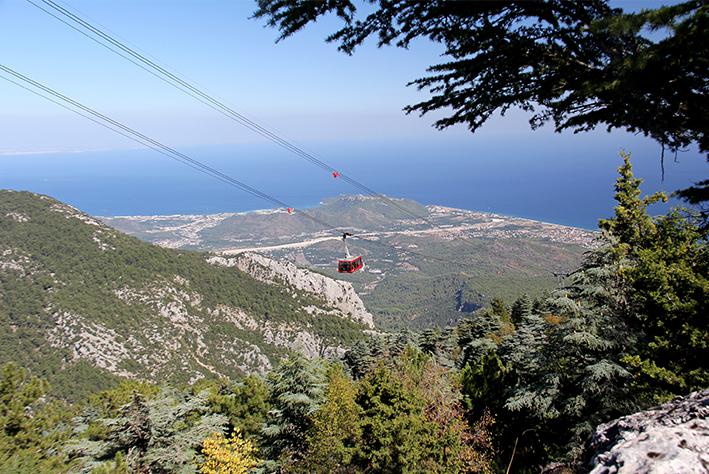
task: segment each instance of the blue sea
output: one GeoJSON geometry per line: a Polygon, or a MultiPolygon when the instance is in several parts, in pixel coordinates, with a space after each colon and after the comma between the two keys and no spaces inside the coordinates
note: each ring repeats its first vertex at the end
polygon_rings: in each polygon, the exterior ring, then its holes
{"type": "MultiPolygon", "coordinates": [[[[594,229],[599,219],[611,215],[613,207],[613,186],[620,160],[618,154],[622,143],[633,153],[636,175],[644,179],[643,190],[648,193],[659,190],[674,191],[706,177],[707,165],[704,157],[695,151],[679,154],[677,163],[670,154],[665,158],[666,178],[661,182],[659,146],[645,139],[601,141],[590,134],[586,136],[563,136],[551,145],[549,138],[515,142],[514,138],[482,143],[462,140],[440,141],[434,143],[353,141],[349,143],[327,143],[309,147],[326,161],[380,193],[412,199],[422,203],[493,212],[594,229]]],[[[245,211],[274,207],[271,203],[250,195],[149,150],[8,155],[0,156],[0,188],[27,190],[50,195],[94,215],[110,216],[119,215],[195,214],[245,211]]],[[[316,206],[323,198],[359,192],[341,180],[270,143],[257,144],[182,148],[184,152],[295,207],[316,206]]],[[[655,213],[665,212],[666,206],[653,208],[655,213]]]]}

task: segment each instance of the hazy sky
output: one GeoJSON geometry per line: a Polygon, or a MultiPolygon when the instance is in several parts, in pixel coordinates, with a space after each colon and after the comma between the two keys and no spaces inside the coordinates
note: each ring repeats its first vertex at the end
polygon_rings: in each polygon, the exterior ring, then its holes
{"type": "MultiPolygon", "coordinates": [[[[534,132],[529,129],[526,115],[518,111],[491,120],[474,136],[461,126],[440,132],[431,127],[434,117],[405,116],[400,109],[428,96],[405,84],[424,74],[426,67],[440,60],[441,47],[421,39],[408,50],[376,47],[372,40],[348,57],[323,40],[339,23],[327,19],[276,45],[277,31],[264,27],[263,22],[249,18],[256,7],[252,1],[123,0],[119,1],[73,0],[61,3],[194,82],[243,113],[318,153],[325,153],[326,161],[340,166],[338,150],[353,144],[371,157],[400,143],[415,151],[417,142],[442,158],[466,148],[470,157],[493,157],[504,166],[517,166],[527,148],[535,157],[535,166],[559,167],[576,150],[598,158],[593,165],[604,172],[618,166],[618,151],[625,147],[643,160],[640,172],[656,180],[659,174],[659,146],[650,140],[622,132],[607,133],[603,130],[582,134],[554,134],[550,127],[534,132]]],[[[259,143],[265,140],[229,120],[84,37],[23,0],[0,0],[0,62],[174,147],[205,145],[259,143]]],[[[0,79],[0,156],[22,152],[112,150],[138,147],[133,143],[0,79]]],[[[669,190],[684,186],[706,174],[704,160],[695,150],[683,154],[679,164],[668,163],[669,190]]],[[[658,6],[659,1],[615,2],[629,9],[658,6]]],[[[235,154],[237,160],[250,160],[250,154],[235,154]]],[[[273,144],[273,154],[288,154],[273,144]]]]}
{"type": "MultiPolygon", "coordinates": [[[[434,134],[429,122],[402,116],[401,107],[424,97],[404,84],[420,75],[438,56],[437,46],[421,41],[412,52],[368,45],[350,58],[322,40],[334,23],[318,25],[289,40],[274,45],[276,30],[264,28],[263,23],[249,18],[255,8],[253,1],[73,1],[65,4],[193,80],[240,111],[265,122],[300,140],[335,140],[354,136],[377,137],[404,137],[434,134]]],[[[5,64],[64,93],[173,144],[235,143],[259,139],[253,135],[96,44],[22,0],[0,0],[0,57],[5,64]]],[[[0,80],[0,127],[1,149],[114,147],[126,143],[78,117],[70,117],[67,112],[0,80]]]]}
{"type": "MultiPolygon", "coordinates": [[[[404,116],[402,107],[426,98],[426,94],[404,84],[422,75],[426,67],[438,61],[441,48],[424,40],[415,43],[410,51],[393,48],[378,49],[371,41],[352,56],[344,55],[322,40],[338,23],[327,19],[289,39],[274,45],[277,32],[250,18],[256,6],[253,1],[73,0],[63,4],[174,69],[246,114],[301,142],[369,140],[471,140],[470,134],[462,127],[440,133],[431,128],[433,117],[404,116]]],[[[118,57],[23,0],[0,0],[0,56],[2,63],[172,145],[240,143],[262,140],[251,132],[240,127],[118,57]]],[[[0,152],[17,151],[107,149],[132,146],[128,141],[0,80],[0,152]]],[[[478,137],[524,137],[530,134],[523,114],[510,114],[509,118],[492,120],[478,137]]],[[[655,2],[624,2],[632,7],[652,6],[655,2]]]]}

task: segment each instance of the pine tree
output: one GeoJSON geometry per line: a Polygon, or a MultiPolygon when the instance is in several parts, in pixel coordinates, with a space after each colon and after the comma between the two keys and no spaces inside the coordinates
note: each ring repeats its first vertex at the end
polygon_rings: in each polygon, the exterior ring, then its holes
{"type": "Polygon", "coordinates": [[[391,356],[398,356],[404,352],[408,347],[414,344],[416,339],[415,336],[410,329],[406,328],[394,334],[393,334],[390,342],[388,351],[391,356]]]}
{"type": "Polygon", "coordinates": [[[280,365],[268,375],[268,379],[270,410],[262,432],[264,439],[264,451],[268,458],[267,470],[276,470],[282,461],[295,461],[307,450],[307,435],[312,426],[312,417],[319,407],[324,396],[325,379],[322,367],[316,363],[308,361],[300,355],[294,355],[282,361],[280,365]]]}
{"type": "Polygon", "coordinates": [[[467,364],[475,364],[483,355],[495,350],[497,346],[496,335],[502,327],[502,323],[499,316],[495,313],[487,309],[477,311],[468,318],[460,321],[457,327],[458,345],[461,350],[461,356],[457,366],[463,367],[467,364]]]}
{"type": "Polygon", "coordinates": [[[362,435],[360,424],[361,416],[361,409],[356,402],[357,389],[355,385],[346,375],[340,365],[332,365],[327,372],[328,382],[324,400],[317,412],[313,416],[313,422],[308,437],[308,450],[301,461],[290,466],[289,470],[295,472],[328,473],[351,472],[351,465],[362,435]]]}
{"type": "Polygon", "coordinates": [[[255,438],[260,435],[262,426],[270,408],[268,401],[268,388],[262,377],[255,375],[248,375],[236,383],[232,384],[221,384],[209,388],[209,403],[216,413],[221,413],[228,417],[230,423],[248,438],[255,438]]]}
{"type": "Polygon", "coordinates": [[[37,377],[31,376],[29,372],[13,363],[7,363],[2,368],[0,382],[0,427],[6,436],[13,438],[29,429],[31,423],[30,408],[38,399],[44,395],[48,387],[46,381],[37,377]]]}
{"type": "Polygon", "coordinates": [[[531,300],[528,295],[525,293],[517,299],[513,304],[511,312],[511,316],[512,322],[516,325],[520,324],[523,320],[529,317],[532,313],[533,308],[533,304],[531,300]]]}
{"type": "Polygon", "coordinates": [[[343,362],[355,379],[358,379],[364,376],[370,369],[373,363],[373,359],[370,348],[366,341],[360,340],[355,342],[349,350],[347,350],[343,356],[343,362]]]}
{"type": "Polygon", "coordinates": [[[518,382],[505,403],[505,408],[527,420],[527,425],[555,433],[553,438],[542,438],[548,453],[571,462],[578,462],[585,442],[594,427],[605,419],[631,412],[633,405],[627,388],[628,374],[620,362],[626,330],[611,307],[584,299],[583,293],[597,293],[606,291],[597,281],[587,285],[579,280],[589,275],[579,274],[576,285],[559,292],[548,302],[553,312],[544,318],[534,315],[526,319],[515,335],[507,341],[503,353],[518,382]]]}
{"type": "Polygon", "coordinates": [[[628,297],[630,306],[633,310],[629,316],[629,324],[638,335],[640,340],[635,354],[629,354],[624,360],[633,370],[639,387],[645,391],[653,404],[687,392],[702,389],[709,386],[709,370],[706,362],[709,358],[709,330],[706,320],[709,309],[709,247],[703,230],[675,211],[656,221],[657,229],[656,237],[650,245],[638,252],[631,267],[624,270],[623,276],[633,290],[628,297]]]}
{"type": "Polygon", "coordinates": [[[131,402],[118,409],[118,415],[112,418],[99,418],[92,407],[88,406],[82,417],[78,418],[79,425],[74,429],[81,434],[64,448],[87,471],[96,467],[111,468],[102,462],[120,453],[125,454],[125,462],[130,466],[131,472],[167,472],[194,471],[198,467],[203,440],[212,434],[226,431],[228,420],[224,415],[213,413],[208,401],[208,391],[197,394],[165,388],[148,400],[136,391],[131,402]],[[87,415],[90,421],[87,427],[85,422],[87,415]]]}
{"type": "Polygon", "coordinates": [[[509,371],[496,353],[493,351],[483,356],[476,364],[467,363],[461,371],[461,379],[463,399],[469,417],[473,422],[481,419],[486,412],[490,410],[495,418],[499,418],[504,402],[509,381],[509,371]]]}
{"type": "Polygon", "coordinates": [[[515,305],[515,318],[521,317],[516,334],[504,342],[500,352],[518,380],[517,386],[506,402],[506,408],[524,418],[535,420],[538,425],[556,431],[556,438],[547,442],[571,461],[578,461],[584,443],[596,424],[611,417],[630,412],[637,407],[637,400],[630,388],[630,377],[623,360],[625,354],[633,353],[639,343],[635,332],[630,330],[628,323],[634,311],[630,303],[636,290],[626,276],[628,271],[634,267],[634,255],[656,237],[657,225],[646,213],[647,205],[663,198],[659,195],[641,200],[638,181],[633,177],[628,155],[623,155],[624,165],[619,169],[620,176],[616,185],[618,205],[615,218],[602,222],[604,245],[588,254],[582,268],[572,276],[568,287],[558,290],[543,303],[544,314],[527,314],[522,317],[522,304],[515,305]]]}
{"type": "Polygon", "coordinates": [[[490,311],[498,317],[500,321],[505,322],[509,322],[511,317],[510,310],[506,303],[500,298],[495,297],[491,302],[490,307],[490,311]]]}
{"type": "Polygon", "coordinates": [[[440,355],[443,338],[439,328],[428,328],[423,331],[420,336],[418,346],[423,353],[435,356],[440,355]]]}
{"type": "Polygon", "coordinates": [[[647,212],[648,206],[659,201],[667,202],[667,196],[663,193],[658,193],[642,198],[639,187],[642,181],[633,176],[629,153],[621,152],[621,156],[624,162],[618,170],[620,176],[616,179],[615,190],[615,199],[618,203],[615,209],[615,217],[611,219],[601,219],[598,226],[618,240],[620,245],[618,249],[627,252],[632,253],[643,248],[648,241],[652,240],[656,233],[656,227],[654,222],[647,212]]]}
{"type": "Polygon", "coordinates": [[[703,152],[709,151],[709,139],[706,135],[706,103],[709,48],[706,36],[708,6],[705,1],[693,0],[627,13],[604,0],[587,1],[559,0],[540,2],[453,2],[438,0],[425,2],[381,1],[362,9],[352,1],[314,2],[291,2],[284,0],[259,0],[255,16],[278,28],[281,39],[292,35],[325,15],[343,23],[326,38],[338,44],[340,50],[350,54],[371,37],[381,46],[414,47],[415,40],[425,38],[440,44],[446,60],[428,67],[429,75],[410,82],[420,89],[429,89],[431,97],[404,110],[423,114],[444,111],[435,124],[440,128],[464,123],[473,133],[493,115],[516,107],[534,113],[529,123],[534,129],[551,120],[558,130],[586,131],[599,126],[641,133],[674,150],[696,143],[703,152]],[[660,29],[664,33],[651,40],[646,33],[660,29]]]}
{"type": "Polygon", "coordinates": [[[123,423],[120,424],[117,431],[118,439],[123,449],[127,450],[127,460],[133,469],[140,471],[143,465],[143,459],[147,451],[152,435],[151,429],[150,412],[143,398],[138,392],[134,392],[132,401],[122,411],[123,423]]]}
{"type": "Polygon", "coordinates": [[[61,448],[70,434],[68,423],[73,412],[66,404],[45,400],[45,394],[50,387],[45,380],[32,375],[30,371],[12,363],[6,363],[0,371],[0,472],[36,473],[41,472],[64,472],[68,470],[66,458],[61,448]]]}
{"type": "Polygon", "coordinates": [[[381,362],[360,382],[356,400],[361,409],[361,439],[354,462],[357,472],[486,472],[489,467],[489,419],[483,420],[471,429],[465,419],[461,399],[460,387],[455,378],[432,357],[426,355],[415,349],[407,349],[403,355],[388,364],[381,362]]]}
{"type": "Polygon", "coordinates": [[[532,313],[540,315],[541,314],[545,314],[547,311],[547,307],[546,303],[551,297],[551,292],[548,290],[544,290],[541,295],[540,295],[534,299],[532,310],[532,313]]]}
{"type": "Polygon", "coordinates": [[[648,403],[657,403],[678,394],[706,387],[709,382],[709,373],[705,362],[709,356],[709,334],[705,319],[709,309],[709,250],[706,231],[689,216],[676,210],[665,216],[653,219],[646,210],[651,203],[667,199],[661,192],[648,197],[641,197],[640,180],[634,177],[629,155],[623,154],[624,163],[619,170],[615,198],[618,203],[614,217],[600,222],[601,228],[605,230],[616,258],[624,262],[617,273],[629,290],[625,294],[628,307],[626,322],[639,341],[636,347],[625,356],[624,361],[633,371],[638,386],[645,394],[648,403]]]}
{"type": "Polygon", "coordinates": [[[368,354],[372,361],[375,361],[386,357],[389,347],[387,343],[386,337],[381,335],[374,335],[365,340],[367,344],[368,350],[368,354]]]}

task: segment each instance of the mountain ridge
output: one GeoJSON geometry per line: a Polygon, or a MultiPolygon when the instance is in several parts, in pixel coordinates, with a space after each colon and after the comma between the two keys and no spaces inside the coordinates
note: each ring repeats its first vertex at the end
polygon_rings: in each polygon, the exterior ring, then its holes
{"type": "Polygon", "coordinates": [[[265,371],[289,352],[298,351],[310,356],[339,353],[372,326],[371,319],[348,282],[339,284],[321,275],[313,275],[313,280],[326,283],[349,297],[349,303],[333,306],[315,288],[297,287],[284,279],[264,282],[237,268],[210,264],[208,254],[164,249],[125,235],[74,208],[49,197],[25,192],[0,191],[0,323],[3,358],[32,368],[50,380],[65,377],[58,390],[69,390],[78,377],[66,376],[72,370],[92,373],[83,379],[103,385],[118,377],[188,384],[205,377],[225,377],[265,371]]]}

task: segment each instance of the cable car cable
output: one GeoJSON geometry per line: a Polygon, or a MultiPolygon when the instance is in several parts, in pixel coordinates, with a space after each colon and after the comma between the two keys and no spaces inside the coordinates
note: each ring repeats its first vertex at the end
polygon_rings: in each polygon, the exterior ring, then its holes
{"type": "MultiPolygon", "coordinates": [[[[149,144],[151,148],[161,150],[163,154],[184,163],[188,163],[198,169],[248,193],[284,208],[290,207],[285,203],[276,198],[213,168],[193,158],[143,134],[87,106],[6,66],[0,64],[0,70],[57,98],[99,119],[124,132],[123,136],[129,135],[132,140],[144,145],[149,144]]],[[[304,211],[298,211],[311,220],[329,229],[329,224],[315,217],[304,211]]],[[[18,85],[15,81],[9,81],[18,85]]],[[[78,113],[87,118],[84,114],[78,113]]]]}
{"type": "MultiPolygon", "coordinates": [[[[331,173],[337,173],[339,177],[353,186],[370,195],[379,198],[408,215],[423,221],[433,228],[438,228],[428,217],[417,214],[400,205],[386,195],[379,193],[355,179],[345,174],[306,151],[235,110],[227,105],[222,101],[208,94],[125,44],[52,0],[40,0],[47,6],[123,51],[145,65],[140,67],[155,76],[162,75],[161,80],[184,92],[213,109],[315,165],[331,173]],[[158,72],[148,71],[145,66],[158,72]]],[[[122,57],[137,65],[135,61],[128,58],[123,54],[60,18],[39,5],[32,0],[26,0],[32,5],[122,57]]]]}
{"type": "MultiPolygon", "coordinates": [[[[387,196],[374,190],[355,179],[339,171],[335,168],[306,151],[235,110],[220,100],[208,94],[129,46],[80,17],[66,8],[51,0],[40,0],[47,6],[123,51],[135,59],[131,59],[124,54],[78,28],[39,5],[32,0],[27,0],[29,3],[100,45],[125,59],[166,83],[174,87],[229,118],[317,166],[340,177],[351,185],[372,196],[381,199],[387,203],[414,218],[422,221],[432,228],[439,229],[429,218],[411,211],[387,196]]],[[[469,245],[474,245],[463,238],[455,237],[455,240],[459,240],[469,245]]]]}
{"type": "MultiPolygon", "coordinates": [[[[55,99],[23,85],[17,81],[0,74],[1,78],[23,89],[47,100],[110,130],[179,162],[250,194],[273,203],[282,208],[295,208],[272,196],[236,179],[162,143],[107,116],[67,96],[0,63],[0,71],[1,71],[54,97],[55,99]],[[64,104],[70,104],[73,108],[64,104]]],[[[377,245],[388,247],[413,255],[428,259],[460,265],[460,262],[455,262],[409,250],[397,249],[392,245],[388,244],[359,235],[355,234],[351,237],[377,245]]],[[[336,230],[340,228],[314,216],[303,210],[297,209],[298,213],[328,230],[336,230]]]]}

